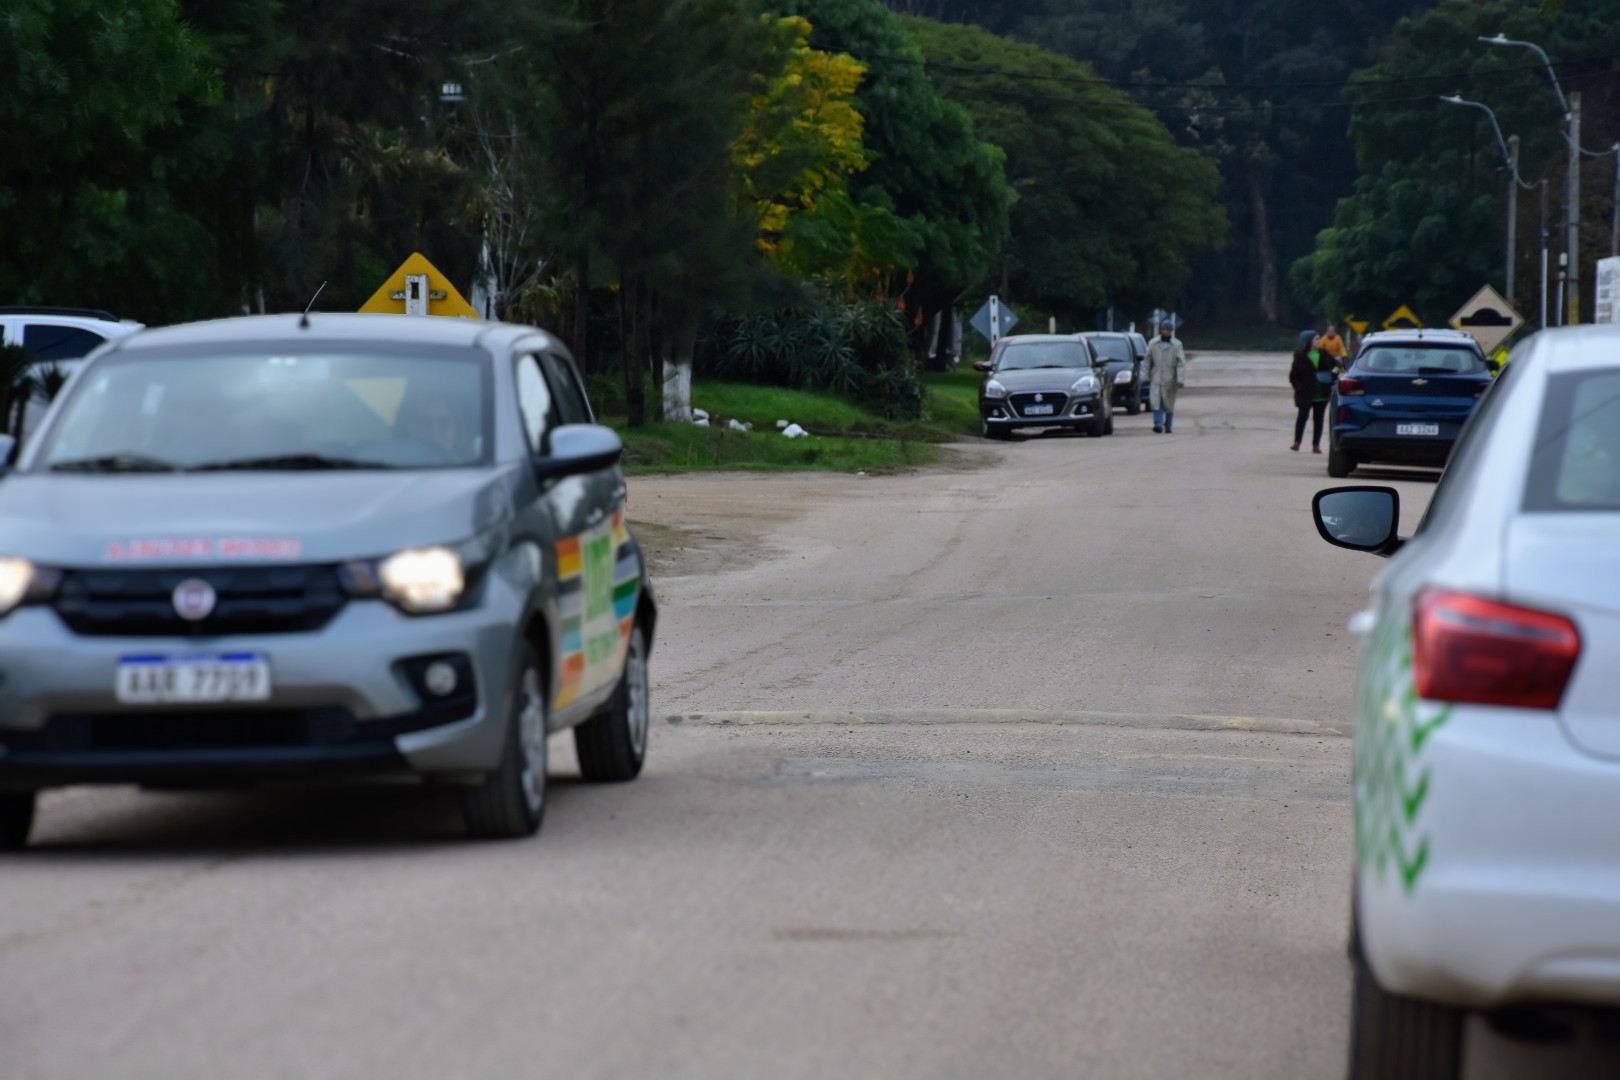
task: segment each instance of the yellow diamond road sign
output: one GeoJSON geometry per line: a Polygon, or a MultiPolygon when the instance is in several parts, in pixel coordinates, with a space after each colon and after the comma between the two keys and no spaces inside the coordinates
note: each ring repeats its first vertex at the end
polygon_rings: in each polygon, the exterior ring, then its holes
{"type": "Polygon", "coordinates": [[[413,253],[383,284],[359,310],[365,313],[390,313],[446,316],[478,319],[479,315],[443,274],[419,253],[413,253]]]}
{"type": "Polygon", "coordinates": [[[1345,324],[1359,335],[1364,335],[1371,324],[1368,320],[1360,319],[1354,315],[1346,316],[1345,324]]]}
{"type": "Polygon", "coordinates": [[[1524,324],[1524,319],[1499,292],[1487,284],[1452,317],[1451,324],[1454,328],[1473,334],[1484,352],[1491,354],[1524,324]]]}
{"type": "Polygon", "coordinates": [[[1424,325],[1414,312],[1407,305],[1402,305],[1382,323],[1384,330],[1422,329],[1424,325]]]}

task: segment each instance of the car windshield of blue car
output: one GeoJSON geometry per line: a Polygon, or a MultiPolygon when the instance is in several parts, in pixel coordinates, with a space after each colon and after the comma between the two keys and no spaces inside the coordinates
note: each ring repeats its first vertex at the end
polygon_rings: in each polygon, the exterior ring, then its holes
{"type": "Polygon", "coordinates": [[[489,448],[485,364],[470,353],[415,355],[357,351],[284,354],[258,351],[223,355],[124,354],[91,366],[69,392],[62,414],[50,427],[36,468],[57,473],[276,471],[458,467],[480,463],[489,448]]]}
{"type": "Polygon", "coordinates": [[[997,365],[997,371],[1088,368],[1090,364],[1089,355],[1085,346],[1079,343],[1061,342],[1046,342],[1005,346],[997,365]]]}
{"type": "Polygon", "coordinates": [[[1382,346],[1369,349],[1358,361],[1356,366],[1366,372],[1403,375],[1485,374],[1487,370],[1484,360],[1478,353],[1465,347],[1445,346],[1382,346]]]}

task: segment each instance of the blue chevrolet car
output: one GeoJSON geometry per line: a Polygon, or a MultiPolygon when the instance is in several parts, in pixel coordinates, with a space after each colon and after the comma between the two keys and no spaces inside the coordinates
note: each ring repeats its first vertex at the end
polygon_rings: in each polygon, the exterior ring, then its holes
{"type": "Polygon", "coordinates": [[[1330,401],[1331,429],[1328,475],[1343,479],[1358,466],[1375,462],[1443,468],[1460,433],[1493,381],[1488,361],[1470,333],[1449,330],[1416,330],[1375,333],[1365,337],[1352,363],[1336,385],[1330,401]]]}

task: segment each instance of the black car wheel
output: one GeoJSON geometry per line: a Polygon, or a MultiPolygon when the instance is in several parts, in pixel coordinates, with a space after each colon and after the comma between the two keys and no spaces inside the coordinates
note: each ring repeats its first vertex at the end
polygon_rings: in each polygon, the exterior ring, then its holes
{"type": "Polygon", "coordinates": [[[1342,450],[1330,441],[1327,468],[1328,475],[1333,478],[1340,479],[1348,477],[1358,464],[1354,456],[1342,450]]]}
{"type": "Polygon", "coordinates": [[[1357,954],[1354,970],[1349,1078],[1353,1080],[1453,1080],[1461,1075],[1465,1010],[1390,993],[1380,987],[1364,956],[1357,954]]]}
{"type": "Polygon", "coordinates": [[[497,768],[479,784],[463,792],[463,815],[470,835],[490,839],[510,839],[531,836],[540,828],[545,808],[548,766],[546,681],[537,651],[525,645],[516,667],[503,752],[497,768]]]}
{"type": "Polygon", "coordinates": [[[987,420],[981,419],[981,437],[992,440],[1001,441],[1005,441],[1009,436],[1009,432],[1005,430],[989,424],[987,420]]]}
{"type": "Polygon", "coordinates": [[[1133,416],[1138,415],[1141,410],[1141,404],[1139,400],[1134,400],[1126,404],[1126,411],[1128,415],[1133,416]]]}
{"type": "Polygon", "coordinates": [[[36,792],[8,792],[0,794],[0,850],[17,850],[26,846],[35,816],[36,792]]]}
{"type": "Polygon", "coordinates": [[[638,777],[644,763],[650,726],[650,694],[645,630],[637,624],[632,630],[621,680],[607,709],[574,729],[577,758],[583,779],[594,782],[624,782],[638,777]]]}

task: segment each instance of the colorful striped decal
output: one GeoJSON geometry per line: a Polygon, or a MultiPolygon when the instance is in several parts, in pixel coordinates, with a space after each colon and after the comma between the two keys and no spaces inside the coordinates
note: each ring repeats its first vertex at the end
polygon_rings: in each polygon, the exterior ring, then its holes
{"type": "Polygon", "coordinates": [[[630,545],[631,538],[621,509],[610,522],[556,543],[563,658],[555,709],[565,708],[584,696],[616,682],[622,670],[642,583],[639,564],[630,545]]]}

